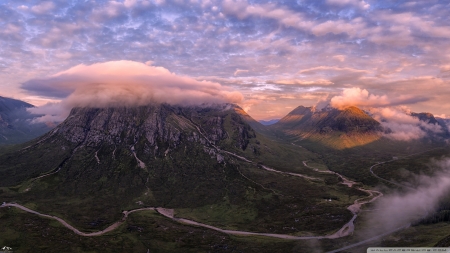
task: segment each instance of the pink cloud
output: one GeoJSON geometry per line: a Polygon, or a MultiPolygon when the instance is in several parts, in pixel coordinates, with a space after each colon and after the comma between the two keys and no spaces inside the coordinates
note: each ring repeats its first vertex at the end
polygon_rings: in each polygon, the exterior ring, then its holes
{"type": "Polygon", "coordinates": [[[44,1],[39,4],[34,6],[31,8],[32,12],[36,13],[37,14],[44,14],[54,9],[55,7],[54,3],[49,1],[44,1]]]}
{"type": "Polygon", "coordinates": [[[380,122],[386,131],[384,135],[388,138],[392,139],[405,141],[423,138],[430,132],[436,134],[442,133],[443,129],[440,125],[428,124],[428,122],[424,122],[415,117],[411,116],[408,108],[403,105],[420,101],[420,98],[416,98],[409,96],[398,96],[394,98],[391,98],[386,95],[378,95],[370,94],[368,90],[355,87],[355,88],[344,89],[341,95],[332,97],[330,101],[330,105],[336,108],[342,109],[351,106],[357,106],[369,111],[373,118],[379,122],[380,122]]]}
{"type": "Polygon", "coordinates": [[[310,86],[326,86],[331,85],[334,83],[330,81],[325,79],[308,80],[298,79],[280,79],[282,80],[277,80],[273,82],[276,84],[291,85],[310,86]]]}
{"type": "Polygon", "coordinates": [[[254,16],[266,18],[273,19],[277,21],[281,24],[287,27],[293,27],[299,29],[308,29],[313,26],[314,22],[306,20],[301,13],[298,13],[282,7],[278,7],[274,4],[267,4],[261,5],[257,4],[251,5],[245,0],[225,0],[222,5],[225,14],[229,14],[234,15],[241,19],[246,18],[250,16],[254,16]]]}
{"type": "Polygon", "coordinates": [[[362,0],[328,0],[326,1],[328,4],[341,6],[346,5],[352,5],[364,10],[370,8],[370,4],[362,0]]]}
{"type": "MultiPolygon", "coordinates": [[[[113,61],[88,65],[82,64],[61,72],[42,80],[37,80],[34,84],[33,80],[28,81],[27,87],[33,87],[35,91],[41,88],[46,91],[53,89],[71,94],[59,104],[67,110],[73,107],[95,107],[138,106],[154,103],[162,103],[192,105],[207,103],[239,103],[244,99],[242,94],[222,86],[218,83],[207,81],[198,81],[190,77],[177,75],[162,67],[150,66],[143,63],[130,61],[113,61]]],[[[35,110],[36,113],[53,112],[58,109],[54,105],[35,110]]]]}

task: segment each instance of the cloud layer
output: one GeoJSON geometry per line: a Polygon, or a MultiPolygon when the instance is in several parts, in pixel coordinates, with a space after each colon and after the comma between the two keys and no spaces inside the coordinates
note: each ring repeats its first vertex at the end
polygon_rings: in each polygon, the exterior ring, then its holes
{"type": "MultiPolygon", "coordinates": [[[[113,61],[88,65],[79,65],[46,78],[29,80],[23,84],[22,88],[36,95],[52,95],[56,98],[62,99],[60,106],[69,109],[73,107],[97,107],[138,106],[153,103],[163,103],[189,105],[196,105],[204,103],[222,103],[226,102],[235,103],[241,102],[243,98],[242,94],[222,86],[218,83],[207,81],[198,81],[192,78],[176,75],[164,68],[131,61],[113,61]]],[[[36,113],[43,113],[47,110],[52,112],[51,115],[57,115],[61,112],[54,108],[59,104],[51,104],[32,111],[36,113]]]]}
{"type": "Polygon", "coordinates": [[[152,61],[154,66],[161,66],[179,75],[218,82],[239,91],[245,96],[249,113],[257,119],[282,117],[298,105],[310,106],[325,97],[339,95],[343,88],[359,87],[379,96],[387,93],[392,97],[423,97],[423,101],[409,105],[415,111],[427,111],[437,114],[449,112],[450,77],[448,73],[450,58],[450,3],[438,0],[423,1],[357,0],[298,1],[234,0],[128,0],[106,1],[34,1],[17,0],[0,2],[0,95],[14,97],[38,104],[48,98],[66,96],[67,90],[49,89],[47,94],[42,86],[38,97],[19,87],[21,83],[50,76],[81,64],[90,65],[95,63],[122,60],[141,62],[152,61]]]}

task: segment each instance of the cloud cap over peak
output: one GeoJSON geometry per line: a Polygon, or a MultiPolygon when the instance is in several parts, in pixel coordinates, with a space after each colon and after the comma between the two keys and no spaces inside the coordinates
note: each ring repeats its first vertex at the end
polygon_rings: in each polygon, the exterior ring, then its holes
{"type": "Polygon", "coordinates": [[[123,60],[124,61],[112,61],[87,65],[81,64],[43,79],[32,79],[22,84],[22,88],[37,95],[50,96],[63,99],[66,107],[103,107],[126,106],[138,106],[156,102],[162,103],[192,105],[192,104],[228,102],[233,103],[241,102],[243,98],[242,94],[228,89],[215,82],[205,81],[198,81],[192,78],[184,76],[179,76],[162,67],[150,66],[143,63],[123,60]]]}

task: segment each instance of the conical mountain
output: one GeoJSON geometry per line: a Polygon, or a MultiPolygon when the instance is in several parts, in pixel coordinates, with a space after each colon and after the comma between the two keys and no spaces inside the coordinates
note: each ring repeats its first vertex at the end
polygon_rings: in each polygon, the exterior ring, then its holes
{"type": "Polygon", "coordinates": [[[288,135],[300,137],[304,139],[310,139],[334,148],[340,149],[364,145],[380,138],[382,129],[379,122],[357,107],[352,106],[342,109],[338,109],[327,106],[321,110],[317,110],[313,107],[309,107],[299,106],[275,124],[268,127],[276,131],[281,132],[288,135]]]}
{"type": "Polygon", "coordinates": [[[228,104],[208,106],[184,107],[165,104],[156,104],[146,106],[127,108],[73,108],[67,119],[50,132],[35,141],[0,156],[0,186],[17,186],[23,202],[40,199],[40,211],[54,208],[53,204],[43,204],[43,200],[48,199],[74,209],[73,218],[83,221],[87,217],[80,206],[100,206],[93,214],[105,220],[112,221],[120,218],[120,210],[141,203],[152,206],[179,207],[201,206],[222,200],[231,186],[240,191],[246,189],[235,163],[229,160],[229,154],[219,152],[219,146],[231,150],[245,150],[251,138],[255,138],[255,132],[235,111],[236,106],[228,104]],[[35,179],[44,176],[42,180],[35,179]]]}
{"type": "Polygon", "coordinates": [[[296,108],[284,117],[274,124],[278,127],[287,128],[296,128],[300,127],[306,122],[310,119],[314,111],[314,107],[309,107],[299,106],[296,108]]]}

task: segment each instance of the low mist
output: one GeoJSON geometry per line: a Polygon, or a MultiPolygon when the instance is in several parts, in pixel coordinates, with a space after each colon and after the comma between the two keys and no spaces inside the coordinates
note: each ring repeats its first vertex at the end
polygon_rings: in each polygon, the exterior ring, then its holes
{"type": "Polygon", "coordinates": [[[371,212],[366,212],[368,223],[367,230],[362,232],[361,236],[369,237],[381,234],[409,224],[413,224],[433,214],[437,209],[441,201],[449,195],[450,191],[450,157],[443,160],[431,162],[431,166],[435,168],[436,173],[432,176],[421,175],[410,179],[419,183],[415,188],[405,187],[402,192],[395,192],[385,195],[375,202],[371,212]]]}

